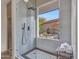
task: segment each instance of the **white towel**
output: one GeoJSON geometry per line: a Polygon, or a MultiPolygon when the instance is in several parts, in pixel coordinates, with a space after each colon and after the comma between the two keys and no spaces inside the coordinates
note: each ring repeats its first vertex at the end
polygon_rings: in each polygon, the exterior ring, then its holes
{"type": "Polygon", "coordinates": [[[64,51],[68,53],[72,53],[72,49],[71,45],[70,45],[67,43],[63,43],[60,45],[61,46],[57,48],[56,51],[64,51]]]}

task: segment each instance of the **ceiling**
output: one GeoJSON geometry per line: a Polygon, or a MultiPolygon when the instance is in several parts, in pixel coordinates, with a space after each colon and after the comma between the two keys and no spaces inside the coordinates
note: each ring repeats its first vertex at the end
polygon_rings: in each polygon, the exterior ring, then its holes
{"type": "MultiPolygon", "coordinates": [[[[48,2],[53,1],[58,1],[56,0],[36,0],[36,5],[39,6],[48,2]]],[[[34,3],[35,3],[35,0],[30,0],[34,3]]]]}
{"type": "MultiPolygon", "coordinates": [[[[39,13],[43,13],[48,11],[51,10],[58,8],[59,8],[59,0],[36,0],[37,9],[38,7],[39,9],[39,13]],[[42,7],[41,8],[41,6],[42,6],[42,7]]],[[[34,3],[32,4],[35,4],[35,0],[30,0],[34,3]]]]}
{"type": "Polygon", "coordinates": [[[53,0],[35,0],[37,1],[37,5],[41,5],[47,2],[51,1],[53,0]]]}
{"type": "Polygon", "coordinates": [[[5,0],[7,4],[12,0],[5,0]]]}
{"type": "Polygon", "coordinates": [[[52,2],[48,4],[42,5],[44,6],[39,7],[39,12],[40,14],[43,13],[47,12],[52,10],[59,9],[59,2],[57,1],[53,2],[52,2]]]}

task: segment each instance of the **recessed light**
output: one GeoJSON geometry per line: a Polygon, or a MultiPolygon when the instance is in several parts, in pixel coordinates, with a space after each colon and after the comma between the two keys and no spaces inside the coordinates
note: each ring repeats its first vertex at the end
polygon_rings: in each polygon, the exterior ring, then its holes
{"type": "Polygon", "coordinates": [[[24,0],[24,2],[28,2],[30,0],[24,0]]]}

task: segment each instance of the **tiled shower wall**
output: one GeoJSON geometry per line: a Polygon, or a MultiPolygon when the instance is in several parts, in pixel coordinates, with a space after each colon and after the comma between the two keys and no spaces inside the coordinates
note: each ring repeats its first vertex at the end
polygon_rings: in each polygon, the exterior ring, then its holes
{"type": "Polygon", "coordinates": [[[57,48],[58,47],[59,47],[61,43],[67,42],[67,43],[71,44],[71,0],[60,0],[59,4],[61,5],[59,5],[60,9],[59,7],[60,13],[60,37],[59,41],[51,40],[46,40],[38,39],[37,42],[37,47],[42,49],[45,50],[52,52],[55,52],[57,48]]]}
{"type": "Polygon", "coordinates": [[[60,37],[61,38],[60,41],[62,42],[66,42],[70,44],[71,44],[71,0],[62,0],[64,1],[60,0],[60,20],[61,24],[60,29],[61,32],[60,37]]]}
{"type": "MultiPolygon", "coordinates": [[[[35,25],[34,21],[34,17],[30,17],[30,15],[28,18],[27,13],[28,12],[29,12],[28,10],[27,12],[26,3],[22,0],[17,0],[16,3],[16,49],[18,52],[18,53],[22,54],[31,49],[35,47],[35,37],[34,32],[35,34],[35,30],[34,27],[35,29],[34,25],[35,27],[34,23],[35,25]],[[23,41],[24,44],[22,44],[22,36],[23,32],[22,31],[22,27],[25,22],[25,31],[24,35],[25,33],[23,41]],[[30,28],[29,32],[28,30],[28,25],[30,28]]],[[[33,12],[29,11],[32,13],[33,15],[33,12]]]]}

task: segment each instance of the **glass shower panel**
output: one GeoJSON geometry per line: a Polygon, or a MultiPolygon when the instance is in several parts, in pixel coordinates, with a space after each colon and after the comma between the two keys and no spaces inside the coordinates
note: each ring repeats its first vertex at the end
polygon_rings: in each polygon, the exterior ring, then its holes
{"type": "Polygon", "coordinates": [[[26,35],[28,43],[25,43],[29,45],[30,49],[28,50],[35,48],[35,17],[36,19],[35,12],[35,0],[31,1],[33,0],[29,0],[26,4],[27,10],[27,17],[26,15],[27,19],[26,21],[27,23],[27,31],[26,29],[27,33],[26,32],[27,36],[26,35]]]}
{"type": "Polygon", "coordinates": [[[35,1],[30,0],[27,2],[26,2],[23,0],[18,0],[16,3],[16,56],[18,54],[22,54],[29,51],[34,48],[35,48],[35,16],[36,18],[35,13],[35,1]]]}

